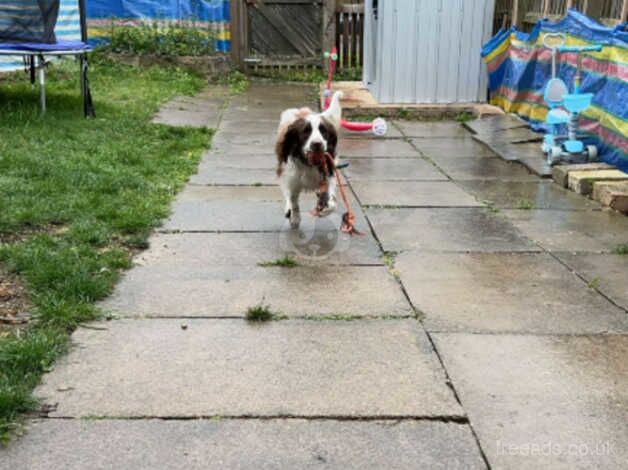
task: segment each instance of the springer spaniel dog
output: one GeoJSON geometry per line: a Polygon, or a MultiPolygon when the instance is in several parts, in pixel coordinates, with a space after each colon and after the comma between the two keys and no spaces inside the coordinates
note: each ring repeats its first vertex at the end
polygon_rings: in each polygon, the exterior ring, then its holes
{"type": "Polygon", "coordinates": [[[337,206],[336,191],[336,182],[332,168],[325,175],[320,166],[315,164],[317,155],[329,154],[337,164],[336,148],[341,119],[340,92],[335,92],[327,110],[322,113],[315,113],[309,108],[287,109],[281,115],[277,138],[276,151],[278,160],[277,173],[286,202],[285,207],[285,217],[289,219],[292,228],[298,228],[301,221],[299,198],[302,191],[315,191],[318,199],[316,214],[323,217],[332,213],[337,206]],[[320,190],[327,187],[326,191],[320,190]]]}

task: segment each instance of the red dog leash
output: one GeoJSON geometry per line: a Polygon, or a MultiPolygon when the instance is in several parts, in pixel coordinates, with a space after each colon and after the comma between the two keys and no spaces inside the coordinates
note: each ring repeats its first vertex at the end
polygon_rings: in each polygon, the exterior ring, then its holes
{"type": "MultiPolygon", "coordinates": [[[[336,167],[333,156],[327,152],[321,152],[317,153],[311,152],[306,156],[311,164],[317,167],[325,177],[321,182],[319,188],[319,194],[323,194],[328,193],[329,188],[326,176],[329,174],[329,168],[331,167],[335,175],[336,180],[346,211],[343,215],[340,230],[344,233],[351,235],[364,235],[355,228],[355,216],[349,203],[341,178],[339,169],[336,167]]],[[[311,211],[312,215],[318,217],[325,207],[320,197],[316,207],[311,211]]]]}

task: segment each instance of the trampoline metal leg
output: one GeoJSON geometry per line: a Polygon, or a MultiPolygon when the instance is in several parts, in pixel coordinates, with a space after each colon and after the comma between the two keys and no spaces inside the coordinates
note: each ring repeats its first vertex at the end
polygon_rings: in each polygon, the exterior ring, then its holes
{"type": "Polygon", "coordinates": [[[40,56],[38,65],[39,71],[39,76],[40,98],[41,113],[43,116],[46,112],[46,94],[45,83],[45,60],[40,56]]]}
{"type": "Polygon", "coordinates": [[[81,55],[80,58],[81,80],[80,79],[81,87],[81,92],[83,100],[83,108],[85,117],[95,117],[95,112],[92,99],[87,75],[88,69],[88,61],[86,55],[81,55]]]}
{"type": "Polygon", "coordinates": [[[32,56],[29,56],[29,63],[30,81],[32,85],[34,85],[36,81],[36,59],[34,55],[30,55],[32,56]]]}

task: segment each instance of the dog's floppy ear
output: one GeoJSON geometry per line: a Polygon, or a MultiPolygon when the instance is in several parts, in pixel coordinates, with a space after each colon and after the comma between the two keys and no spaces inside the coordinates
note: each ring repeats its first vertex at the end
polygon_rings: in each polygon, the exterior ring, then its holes
{"type": "Polygon", "coordinates": [[[294,151],[298,149],[300,141],[300,134],[306,121],[302,119],[298,119],[286,128],[284,131],[279,133],[275,149],[278,161],[278,167],[277,172],[279,176],[281,173],[283,164],[287,163],[289,157],[294,151]]]}
{"type": "Polygon", "coordinates": [[[327,151],[335,157],[336,155],[336,149],[338,142],[338,132],[336,128],[329,120],[322,116],[321,123],[325,128],[325,132],[324,134],[327,144],[327,151]]]}
{"type": "Polygon", "coordinates": [[[331,100],[330,104],[327,110],[322,113],[322,117],[329,122],[334,126],[336,130],[339,130],[340,128],[342,116],[342,111],[340,103],[340,100],[344,94],[340,91],[336,91],[333,96],[331,100]]]}

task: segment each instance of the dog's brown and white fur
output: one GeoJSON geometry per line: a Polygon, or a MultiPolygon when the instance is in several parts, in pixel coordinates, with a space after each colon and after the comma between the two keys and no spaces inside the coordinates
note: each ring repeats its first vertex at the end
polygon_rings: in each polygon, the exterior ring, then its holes
{"type": "Polygon", "coordinates": [[[280,180],[280,185],[286,201],[285,208],[285,215],[290,221],[291,227],[297,228],[301,220],[299,201],[299,197],[302,191],[318,191],[324,177],[328,180],[329,196],[324,202],[324,208],[319,215],[326,216],[333,212],[336,206],[336,184],[333,172],[324,176],[319,169],[308,162],[307,155],[311,153],[328,152],[336,160],[336,149],[341,118],[340,92],[336,92],[333,97],[328,109],[322,113],[315,113],[309,108],[294,108],[285,110],[281,115],[277,138],[276,151],[278,160],[277,173],[280,180]]]}

